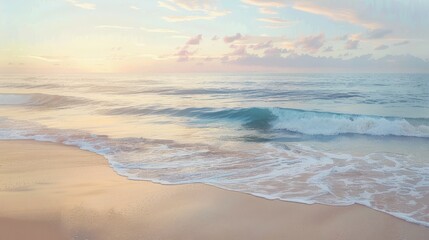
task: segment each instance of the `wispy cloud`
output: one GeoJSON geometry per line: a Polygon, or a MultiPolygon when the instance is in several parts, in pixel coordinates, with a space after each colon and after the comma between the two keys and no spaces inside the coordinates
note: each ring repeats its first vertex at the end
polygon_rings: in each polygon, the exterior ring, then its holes
{"type": "Polygon", "coordinates": [[[274,17],[270,18],[258,18],[257,20],[261,22],[269,23],[271,25],[264,26],[267,28],[280,28],[289,27],[292,23],[291,21],[280,18],[277,18],[274,17]]]}
{"type": "Polygon", "coordinates": [[[266,22],[270,23],[279,24],[290,23],[290,21],[284,19],[278,18],[258,18],[257,20],[262,22],[266,22]]]}
{"type": "Polygon", "coordinates": [[[136,6],[130,6],[130,9],[138,11],[140,10],[140,8],[136,6]]]}
{"type": "Polygon", "coordinates": [[[384,50],[389,48],[389,46],[384,44],[380,45],[373,49],[376,50],[384,50]]]}
{"type": "Polygon", "coordinates": [[[369,39],[377,39],[382,38],[392,33],[393,31],[391,29],[377,28],[378,29],[373,29],[367,32],[367,34],[366,34],[369,39]]]}
{"type": "Polygon", "coordinates": [[[241,0],[242,2],[247,4],[256,6],[261,7],[284,7],[285,5],[282,1],[268,0],[241,0]]]}
{"type": "Polygon", "coordinates": [[[169,37],[171,37],[172,38],[183,39],[187,39],[190,37],[186,35],[173,35],[169,37]]]}
{"type": "Polygon", "coordinates": [[[156,33],[180,33],[177,31],[172,29],[162,28],[153,28],[141,27],[140,29],[147,32],[156,33]]]}
{"type": "Polygon", "coordinates": [[[215,1],[207,0],[168,0],[173,3],[179,7],[186,10],[191,11],[210,11],[217,10],[216,2],[215,1]]]}
{"type": "Polygon", "coordinates": [[[97,26],[96,27],[96,28],[107,29],[112,29],[125,30],[129,30],[134,28],[125,26],[109,25],[99,25],[97,26]]]}
{"type": "Polygon", "coordinates": [[[346,9],[327,7],[319,6],[314,3],[306,2],[296,2],[293,7],[294,9],[313,14],[317,15],[321,15],[329,18],[336,21],[342,21],[350,23],[356,25],[362,26],[369,29],[375,29],[381,27],[380,23],[370,21],[365,19],[361,17],[354,11],[350,9],[346,9]]]}
{"type": "Polygon", "coordinates": [[[171,10],[175,9],[180,8],[187,11],[194,12],[199,12],[199,14],[205,14],[203,15],[186,15],[168,16],[162,18],[165,20],[171,22],[191,21],[198,20],[210,20],[214,19],[218,17],[224,16],[231,12],[227,11],[218,9],[214,1],[206,0],[191,0],[193,1],[185,0],[168,0],[173,4],[170,4],[163,2],[161,7],[166,7],[171,10]]]}
{"type": "Polygon", "coordinates": [[[54,63],[59,62],[63,59],[65,58],[63,57],[58,57],[44,56],[30,55],[26,55],[28,56],[24,56],[24,57],[33,59],[42,61],[47,62],[54,63]]]}
{"type": "Polygon", "coordinates": [[[88,10],[94,10],[96,7],[96,5],[92,3],[80,2],[82,1],[74,0],[65,0],[74,6],[80,8],[88,10]]]}
{"type": "Polygon", "coordinates": [[[406,45],[410,43],[408,40],[405,40],[394,44],[394,46],[397,46],[406,45]]]}
{"type": "Polygon", "coordinates": [[[259,8],[259,12],[262,14],[274,15],[279,13],[276,11],[272,9],[274,8],[278,8],[286,6],[283,2],[279,1],[267,0],[241,0],[242,2],[246,4],[255,6],[259,8]]]}
{"type": "Polygon", "coordinates": [[[279,14],[278,13],[278,12],[270,8],[262,7],[259,9],[260,13],[264,14],[273,15],[279,14]]]}
{"type": "Polygon", "coordinates": [[[158,1],[158,5],[161,7],[168,9],[172,11],[177,11],[177,8],[171,4],[166,2],[160,1],[158,1]]]}
{"type": "Polygon", "coordinates": [[[164,20],[170,22],[182,22],[187,21],[204,20],[210,20],[216,18],[216,16],[198,16],[193,15],[189,16],[169,16],[163,17],[164,20]]]}

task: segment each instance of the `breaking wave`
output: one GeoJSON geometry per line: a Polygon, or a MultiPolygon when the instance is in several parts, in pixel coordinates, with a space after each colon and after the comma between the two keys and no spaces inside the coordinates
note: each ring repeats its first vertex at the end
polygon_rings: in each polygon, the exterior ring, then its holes
{"type": "Polygon", "coordinates": [[[356,134],[380,136],[386,136],[429,137],[429,119],[412,119],[392,117],[346,114],[326,112],[308,111],[285,108],[251,108],[229,109],[203,108],[187,108],[183,109],[165,108],[140,108],[129,107],[109,110],[107,114],[124,115],[166,115],[179,117],[196,118],[211,121],[221,120],[228,121],[240,121],[245,128],[284,130],[309,135],[327,135],[356,134]]]}
{"type": "Polygon", "coordinates": [[[389,153],[373,153],[361,156],[323,151],[299,144],[269,143],[254,144],[251,149],[227,150],[204,144],[182,144],[174,141],[139,138],[113,138],[103,135],[98,135],[78,130],[63,130],[46,127],[28,122],[0,118],[0,139],[28,139],[53,142],[74,146],[103,155],[117,173],[135,180],[148,180],[159,183],[168,184],[203,183],[231,190],[243,192],[269,199],[276,199],[311,204],[317,203],[331,205],[342,205],[361,204],[406,220],[429,227],[428,203],[429,191],[429,166],[425,164],[415,164],[408,155],[389,153]]]}

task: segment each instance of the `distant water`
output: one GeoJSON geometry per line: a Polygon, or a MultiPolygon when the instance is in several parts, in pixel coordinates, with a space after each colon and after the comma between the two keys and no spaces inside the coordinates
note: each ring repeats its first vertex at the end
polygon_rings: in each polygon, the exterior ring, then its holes
{"type": "Polygon", "coordinates": [[[278,199],[311,204],[346,205],[357,203],[429,227],[429,75],[417,74],[200,74],[186,75],[0,75],[0,139],[28,139],[57,142],[72,145],[101,154],[106,157],[117,173],[136,180],[147,180],[167,184],[204,183],[271,199],[278,199]]]}

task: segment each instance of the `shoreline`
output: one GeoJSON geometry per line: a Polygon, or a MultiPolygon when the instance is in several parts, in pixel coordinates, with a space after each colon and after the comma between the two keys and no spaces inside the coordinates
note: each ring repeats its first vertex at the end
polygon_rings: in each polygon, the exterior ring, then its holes
{"type": "Polygon", "coordinates": [[[287,236],[297,239],[372,239],[425,239],[429,234],[429,228],[397,218],[389,214],[356,204],[349,206],[330,206],[318,204],[309,204],[266,198],[202,183],[179,185],[168,185],[147,181],[133,180],[117,174],[103,156],[74,146],[30,140],[0,140],[0,150],[4,156],[0,160],[0,203],[3,207],[0,211],[0,237],[17,229],[33,229],[29,232],[48,231],[53,236],[63,236],[67,239],[74,234],[79,237],[91,239],[137,239],[142,236],[146,239],[262,239],[281,239],[287,236]],[[85,222],[88,216],[101,222],[110,228],[97,226],[94,222],[85,222]]]}
{"type": "Polygon", "coordinates": [[[230,189],[220,186],[213,184],[201,182],[183,183],[172,183],[159,181],[148,179],[134,179],[130,178],[126,175],[123,175],[117,172],[111,164],[109,160],[102,154],[90,150],[84,149],[77,145],[61,143],[47,140],[42,140],[28,139],[24,140],[18,139],[13,139],[1,140],[0,138],[0,143],[3,142],[26,141],[40,143],[45,143],[74,148],[81,151],[87,152],[91,154],[95,154],[103,158],[106,162],[111,171],[117,175],[124,178],[129,181],[146,182],[154,184],[158,184],[164,186],[171,186],[194,185],[202,185],[215,188],[221,190],[253,197],[259,198],[265,200],[272,201],[276,201],[296,204],[309,205],[307,206],[315,205],[335,207],[342,207],[359,206],[364,207],[383,214],[387,214],[387,215],[409,223],[424,227],[429,228],[429,223],[426,224],[411,220],[413,219],[408,220],[394,215],[394,214],[381,210],[375,209],[363,204],[357,203],[350,204],[346,205],[333,205],[318,203],[306,203],[302,201],[298,201],[276,198],[271,198],[262,196],[257,194],[230,189]]]}

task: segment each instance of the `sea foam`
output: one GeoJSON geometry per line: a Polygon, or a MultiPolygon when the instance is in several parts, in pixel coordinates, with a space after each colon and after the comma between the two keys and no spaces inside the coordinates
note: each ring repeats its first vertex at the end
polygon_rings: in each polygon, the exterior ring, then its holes
{"type": "Polygon", "coordinates": [[[106,114],[121,115],[166,115],[174,117],[185,117],[189,119],[198,119],[207,121],[208,123],[221,121],[228,122],[237,122],[246,128],[264,130],[285,130],[307,135],[327,135],[356,134],[378,136],[386,136],[429,137],[429,119],[411,119],[396,117],[374,116],[312,111],[306,111],[297,109],[283,108],[238,108],[228,109],[206,108],[190,108],[180,109],[152,107],[154,108],[139,108],[127,107],[118,109],[109,110],[106,114]]]}
{"type": "Polygon", "coordinates": [[[429,226],[429,212],[427,200],[429,196],[429,165],[412,162],[412,156],[382,152],[363,155],[344,154],[318,150],[301,144],[265,143],[253,144],[250,149],[227,150],[204,144],[181,144],[173,141],[138,138],[112,138],[76,130],[59,130],[27,122],[0,118],[0,139],[28,139],[55,142],[74,146],[103,155],[117,173],[135,180],[148,180],[159,183],[170,184],[204,183],[231,190],[243,192],[269,199],[276,199],[311,204],[317,203],[331,205],[340,205],[361,204],[377,210],[385,212],[408,221],[429,226]]]}
{"type": "Polygon", "coordinates": [[[429,121],[426,120],[426,124],[413,125],[406,118],[389,117],[375,116],[357,115],[320,112],[304,111],[276,108],[270,109],[277,118],[274,123],[274,128],[281,129],[285,129],[292,131],[310,135],[328,135],[351,134],[359,134],[381,136],[391,135],[396,136],[429,137],[429,121]]]}

